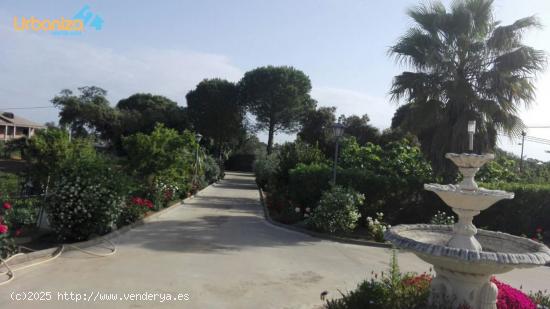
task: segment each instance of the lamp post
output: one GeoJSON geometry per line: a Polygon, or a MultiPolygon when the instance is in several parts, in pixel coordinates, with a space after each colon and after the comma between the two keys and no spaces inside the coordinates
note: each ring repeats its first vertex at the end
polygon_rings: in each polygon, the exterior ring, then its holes
{"type": "Polygon", "coordinates": [[[202,135],[199,133],[198,132],[195,136],[196,142],[197,143],[196,150],[195,164],[194,177],[194,184],[197,185],[198,183],[198,178],[199,160],[199,154],[200,142],[202,138],[202,135]]]}
{"type": "Polygon", "coordinates": [[[474,120],[472,120],[468,122],[468,126],[469,144],[469,148],[468,148],[470,152],[473,152],[474,148],[474,143],[473,143],[475,131],[476,129],[476,121],[474,120]]]}
{"type": "Polygon", "coordinates": [[[522,131],[521,135],[522,135],[521,149],[520,164],[519,170],[520,172],[521,173],[523,169],[523,164],[524,152],[524,148],[526,133],[525,131],[522,131]]]}
{"type": "Polygon", "coordinates": [[[333,173],[332,182],[335,186],[336,182],[336,170],[338,158],[339,142],[339,141],[343,134],[344,130],[344,125],[340,123],[336,123],[332,125],[332,127],[333,135],[335,139],[335,149],[333,167],[333,173]]]}

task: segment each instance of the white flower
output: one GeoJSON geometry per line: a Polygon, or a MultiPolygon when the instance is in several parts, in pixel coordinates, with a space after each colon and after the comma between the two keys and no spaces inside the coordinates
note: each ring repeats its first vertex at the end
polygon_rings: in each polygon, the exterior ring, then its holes
{"type": "Polygon", "coordinates": [[[305,210],[306,212],[310,212],[311,211],[309,207],[308,206],[305,210]]]}
{"type": "Polygon", "coordinates": [[[299,213],[301,211],[299,207],[296,207],[295,210],[296,213],[299,213]]]}

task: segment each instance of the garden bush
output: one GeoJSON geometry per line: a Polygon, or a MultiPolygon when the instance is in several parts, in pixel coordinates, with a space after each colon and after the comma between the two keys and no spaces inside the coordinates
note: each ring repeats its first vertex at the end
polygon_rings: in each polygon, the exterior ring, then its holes
{"type": "Polygon", "coordinates": [[[0,172],[0,196],[7,197],[19,196],[21,189],[21,181],[19,176],[15,174],[9,173],[0,172]]]}
{"type": "Polygon", "coordinates": [[[478,227],[505,232],[517,235],[524,235],[530,237],[534,237],[537,229],[540,228],[546,231],[550,231],[550,197],[550,184],[544,184],[499,183],[490,184],[485,183],[480,185],[490,189],[497,189],[516,193],[514,199],[500,201],[474,218],[474,222],[478,227]]]}
{"type": "Polygon", "coordinates": [[[122,174],[115,170],[101,157],[96,157],[73,158],[62,163],[62,173],[55,175],[52,185],[45,200],[48,217],[51,227],[61,240],[85,240],[94,235],[102,235],[110,231],[118,219],[125,199],[128,193],[127,180],[122,174]]]}
{"type": "Polygon", "coordinates": [[[10,226],[12,226],[15,230],[19,230],[24,227],[28,226],[31,227],[35,225],[38,217],[42,200],[41,198],[33,197],[29,197],[27,198],[20,198],[10,199],[12,207],[10,212],[5,215],[4,218],[5,221],[10,222],[10,226]]]}
{"type": "Polygon", "coordinates": [[[71,140],[68,133],[64,130],[56,128],[51,128],[47,130],[40,130],[28,141],[24,159],[30,164],[29,174],[34,182],[34,187],[40,191],[48,185],[48,181],[52,176],[60,171],[63,162],[72,158],[94,157],[96,153],[93,145],[92,140],[75,138],[71,140]]]}
{"type": "Polygon", "coordinates": [[[308,221],[308,225],[319,231],[333,233],[337,233],[341,232],[345,233],[353,231],[357,227],[357,223],[360,217],[359,209],[363,203],[365,197],[351,189],[340,187],[342,186],[334,186],[323,193],[319,202],[319,206],[314,209],[311,216],[308,221]]]}
{"type": "Polygon", "coordinates": [[[215,182],[221,178],[221,172],[220,167],[217,161],[210,155],[206,155],[204,158],[203,162],[204,166],[204,177],[207,184],[210,184],[215,182]]]}
{"type": "Polygon", "coordinates": [[[150,134],[138,133],[122,139],[127,155],[126,170],[135,177],[145,180],[146,191],[143,196],[153,201],[156,210],[166,206],[173,199],[186,197],[187,193],[193,190],[193,183],[198,186],[200,181],[203,177],[204,168],[199,168],[198,178],[194,180],[197,144],[194,135],[187,131],[181,134],[173,129],[165,128],[162,124],[158,124],[150,134]]]}
{"type": "Polygon", "coordinates": [[[268,155],[261,157],[257,158],[254,164],[254,170],[256,181],[259,187],[266,189],[268,185],[273,178],[277,169],[278,165],[278,157],[274,154],[270,154],[272,155],[268,155]]]}
{"type": "Polygon", "coordinates": [[[12,204],[8,201],[4,200],[0,206],[0,258],[6,258],[16,252],[16,247],[13,238],[16,232],[13,226],[10,221],[5,219],[13,210],[12,204]]]}
{"type": "Polygon", "coordinates": [[[309,145],[299,140],[292,142],[288,142],[282,145],[280,149],[277,152],[277,159],[278,165],[270,184],[272,187],[283,188],[287,186],[289,181],[289,174],[290,170],[295,168],[300,163],[304,164],[321,163],[326,162],[326,158],[320,149],[316,146],[309,145]]]}
{"type": "Polygon", "coordinates": [[[118,222],[118,227],[123,226],[135,222],[143,217],[146,213],[154,208],[153,202],[147,199],[138,197],[132,197],[130,200],[126,202],[121,211],[118,222]]]}
{"type": "Polygon", "coordinates": [[[321,196],[322,192],[329,188],[332,175],[332,168],[325,164],[321,163],[313,163],[308,165],[301,163],[294,168],[290,170],[289,174],[288,195],[289,199],[298,207],[314,209],[317,205],[321,196]]]}
{"type": "Polygon", "coordinates": [[[420,149],[407,140],[392,142],[383,147],[369,143],[365,146],[360,146],[352,139],[348,139],[342,148],[341,165],[342,169],[338,171],[337,184],[352,188],[368,197],[362,210],[362,217],[373,216],[378,212],[384,212],[387,222],[392,224],[401,223],[424,222],[434,213],[434,204],[428,195],[428,207],[423,202],[426,196],[422,184],[433,181],[433,175],[430,165],[422,156],[420,149]]]}
{"type": "Polygon", "coordinates": [[[122,139],[127,155],[127,167],[130,172],[137,175],[145,177],[151,177],[162,171],[175,167],[179,169],[183,177],[188,177],[193,174],[193,166],[195,159],[195,153],[197,145],[195,138],[190,132],[186,131],[182,134],[173,129],[165,128],[162,124],[158,124],[151,134],[138,133],[122,139]]]}
{"type": "MultiPolygon", "coordinates": [[[[325,306],[326,309],[362,309],[366,308],[377,309],[453,309],[457,308],[464,309],[471,309],[467,305],[459,304],[449,295],[435,303],[430,304],[429,300],[432,275],[427,273],[420,274],[400,272],[395,251],[392,256],[389,270],[380,274],[372,272],[372,277],[359,284],[355,290],[342,294],[340,299],[328,300],[325,306]]],[[[547,308],[550,297],[546,292],[540,291],[526,295],[521,291],[501,282],[494,277],[490,279],[498,287],[497,309],[524,309],[547,308]]]]}

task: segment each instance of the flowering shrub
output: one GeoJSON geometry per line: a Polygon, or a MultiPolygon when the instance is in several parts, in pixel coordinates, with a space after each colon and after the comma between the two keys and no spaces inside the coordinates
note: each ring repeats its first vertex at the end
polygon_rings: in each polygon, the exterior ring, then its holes
{"type": "Polygon", "coordinates": [[[119,226],[120,226],[132,223],[142,218],[148,211],[153,209],[154,205],[152,201],[143,198],[137,197],[132,197],[129,203],[127,203],[123,208],[119,220],[119,226]]]}
{"type": "Polygon", "coordinates": [[[370,235],[375,241],[380,242],[384,242],[384,232],[391,227],[391,225],[384,223],[383,219],[384,215],[381,211],[376,213],[376,218],[373,219],[372,217],[367,217],[367,225],[369,232],[370,235]]]}
{"type": "Polygon", "coordinates": [[[120,214],[126,193],[125,178],[120,174],[112,169],[105,161],[98,157],[92,158],[78,158],[64,162],[63,173],[51,179],[56,179],[51,188],[45,202],[51,227],[61,240],[84,240],[95,234],[101,235],[110,231],[120,214]]]}
{"type": "MultiPolygon", "coordinates": [[[[358,285],[357,289],[346,294],[342,294],[342,299],[328,300],[325,309],[352,309],[375,308],[379,309],[424,308],[452,309],[456,308],[463,309],[469,309],[467,305],[459,305],[449,297],[436,304],[429,304],[430,284],[432,280],[432,274],[424,273],[419,275],[412,273],[400,273],[396,255],[394,251],[390,264],[389,272],[371,273],[372,277],[358,285]]],[[[550,301],[550,296],[544,292],[540,291],[529,296],[493,278],[490,280],[498,287],[497,309],[525,309],[548,308],[550,301]]]]}
{"type": "Polygon", "coordinates": [[[394,251],[390,264],[390,268],[388,272],[374,273],[372,271],[370,280],[366,280],[358,285],[357,289],[346,294],[342,294],[342,299],[328,300],[325,308],[330,309],[352,309],[375,308],[379,309],[424,308],[429,308],[428,304],[429,292],[429,285],[432,277],[428,274],[417,275],[412,273],[401,273],[398,266],[396,253],[394,251]]]}
{"type": "Polygon", "coordinates": [[[309,225],[318,230],[331,233],[342,232],[350,232],[355,228],[360,217],[359,208],[364,202],[364,196],[351,189],[340,187],[342,186],[334,186],[323,193],[318,207],[313,210],[311,216],[308,221],[309,225]]]}
{"type": "Polygon", "coordinates": [[[536,309],[537,305],[526,295],[522,292],[510,286],[499,281],[495,277],[491,277],[491,281],[498,287],[497,306],[498,309],[536,309]]]}
{"type": "Polygon", "coordinates": [[[549,309],[550,307],[550,294],[549,294],[547,289],[543,291],[539,290],[539,291],[530,293],[529,296],[538,307],[536,308],[545,309],[549,309]]]}
{"type": "Polygon", "coordinates": [[[5,258],[15,252],[16,248],[13,239],[14,229],[10,226],[10,222],[6,218],[12,210],[12,206],[10,202],[4,201],[0,210],[0,257],[5,258]]]}
{"type": "Polygon", "coordinates": [[[455,217],[452,215],[448,216],[446,212],[442,211],[437,211],[437,213],[431,218],[430,223],[430,224],[441,225],[453,225],[455,222],[455,217]]]}
{"type": "Polygon", "coordinates": [[[180,187],[176,180],[170,177],[166,177],[158,176],[160,177],[155,177],[153,193],[157,208],[163,207],[167,205],[167,203],[173,200],[176,194],[180,193],[180,187]]]}

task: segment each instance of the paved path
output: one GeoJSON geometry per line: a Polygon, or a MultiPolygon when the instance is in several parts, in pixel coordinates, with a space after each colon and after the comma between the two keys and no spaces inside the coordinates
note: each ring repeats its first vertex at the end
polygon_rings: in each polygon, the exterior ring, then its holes
{"type": "MultiPolygon", "coordinates": [[[[318,296],[326,289],[332,297],[338,296],[337,288],[343,291],[351,289],[360,281],[370,276],[372,270],[383,270],[387,268],[390,252],[386,249],[338,243],[317,239],[273,226],[264,220],[259,202],[258,192],[251,175],[228,173],[225,180],[202,191],[197,198],[182,206],[178,206],[147,224],[132,230],[117,238],[118,254],[105,258],[90,257],[78,252],[69,252],[53,262],[17,272],[14,282],[0,287],[0,308],[267,308],[314,308],[323,305],[318,296]],[[85,302],[58,301],[58,292],[87,293],[117,293],[122,298],[124,293],[160,293],[188,293],[191,300],[167,302],[152,301],[132,301],[128,300],[85,302]],[[10,301],[10,293],[25,291],[52,291],[52,301],[10,301]]],[[[550,288],[550,268],[544,268],[516,271],[500,277],[518,288],[521,284],[526,289],[550,288]]],[[[398,256],[402,270],[428,271],[429,266],[410,254],[403,253],[398,256]]]]}

